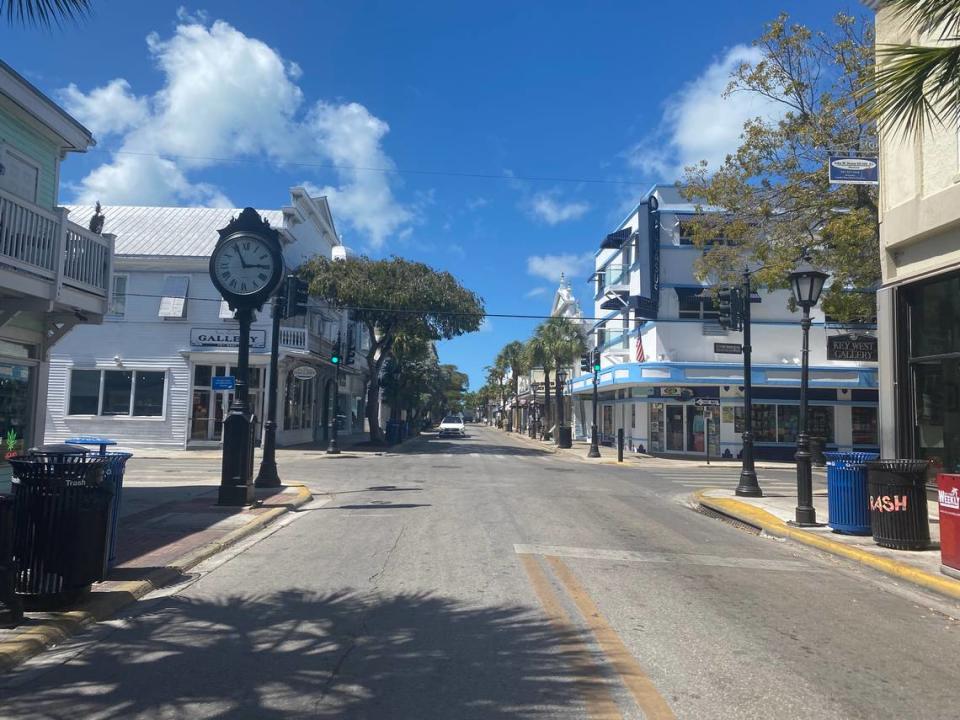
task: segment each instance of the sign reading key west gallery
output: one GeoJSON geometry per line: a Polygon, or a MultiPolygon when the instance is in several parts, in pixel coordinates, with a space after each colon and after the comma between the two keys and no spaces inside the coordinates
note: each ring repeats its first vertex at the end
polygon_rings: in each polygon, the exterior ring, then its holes
{"type": "Polygon", "coordinates": [[[878,342],[876,337],[863,335],[845,334],[827,337],[827,360],[840,360],[878,362],[878,342]]]}

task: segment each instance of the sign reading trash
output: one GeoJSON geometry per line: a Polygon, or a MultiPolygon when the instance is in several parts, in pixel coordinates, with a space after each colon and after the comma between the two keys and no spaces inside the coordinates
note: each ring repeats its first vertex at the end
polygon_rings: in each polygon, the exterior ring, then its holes
{"type": "Polygon", "coordinates": [[[877,156],[867,156],[855,154],[831,154],[829,160],[829,182],[833,184],[851,184],[874,185],[879,184],[879,165],[877,156]]]}

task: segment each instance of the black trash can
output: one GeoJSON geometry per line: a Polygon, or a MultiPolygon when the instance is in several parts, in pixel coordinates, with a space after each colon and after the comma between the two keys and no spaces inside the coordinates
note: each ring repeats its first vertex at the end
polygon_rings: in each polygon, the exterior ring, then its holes
{"type": "Polygon", "coordinates": [[[819,436],[811,436],[809,439],[809,446],[811,457],[811,464],[816,467],[826,467],[826,457],[824,453],[826,442],[826,438],[819,436]]]}
{"type": "Polygon", "coordinates": [[[14,627],[22,621],[23,615],[22,602],[15,592],[15,580],[16,574],[13,562],[13,508],[12,497],[7,495],[0,495],[0,628],[14,627]]]}
{"type": "Polygon", "coordinates": [[[882,547],[904,550],[922,550],[929,546],[930,540],[925,480],[928,462],[924,460],[881,460],[867,462],[869,499],[873,537],[875,542],[882,547]]]}
{"type": "Polygon", "coordinates": [[[558,448],[567,449],[572,447],[572,428],[567,426],[558,428],[558,440],[557,444],[558,448]]]}
{"type": "Polygon", "coordinates": [[[27,609],[51,609],[74,601],[88,590],[91,583],[105,578],[107,566],[108,536],[112,494],[103,482],[106,458],[73,445],[33,447],[28,454],[11,458],[14,520],[13,557],[16,574],[16,591],[27,609]]]}

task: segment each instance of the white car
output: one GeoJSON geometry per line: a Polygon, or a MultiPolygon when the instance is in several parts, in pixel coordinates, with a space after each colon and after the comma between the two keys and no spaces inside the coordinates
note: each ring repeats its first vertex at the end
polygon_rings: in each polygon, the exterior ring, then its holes
{"type": "Polygon", "coordinates": [[[443,418],[439,426],[439,437],[452,436],[465,437],[465,427],[463,419],[459,416],[450,415],[443,418]]]}

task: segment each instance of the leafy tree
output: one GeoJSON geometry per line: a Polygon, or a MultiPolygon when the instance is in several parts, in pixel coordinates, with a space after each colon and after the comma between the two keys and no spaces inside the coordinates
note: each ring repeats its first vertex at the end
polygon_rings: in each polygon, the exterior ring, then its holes
{"type": "Polygon", "coordinates": [[[383,442],[378,416],[381,373],[398,337],[419,338],[430,341],[446,339],[478,330],[484,314],[483,301],[479,296],[463,287],[451,273],[438,271],[425,264],[396,257],[378,260],[362,257],[333,261],[318,256],[304,264],[300,270],[301,276],[309,281],[311,294],[323,298],[337,308],[350,308],[354,318],[365,325],[371,339],[371,344],[366,356],[368,370],[366,408],[365,414],[369,424],[371,442],[383,442]]]}
{"type": "Polygon", "coordinates": [[[746,264],[759,269],[754,275],[757,286],[772,289],[787,287],[787,277],[803,253],[834,278],[822,299],[824,312],[845,321],[875,317],[875,288],[880,278],[877,189],[869,185],[829,185],[827,171],[830,150],[869,151],[876,147],[875,125],[865,117],[863,91],[872,74],[873,39],[872,26],[843,14],[837,15],[831,32],[815,32],[802,25],[789,23],[785,13],[769,24],[754,45],[764,53],[760,62],[740,65],[733,73],[726,94],[729,98],[744,93],[767,98],[780,116],[754,118],[745,124],[740,147],[715,169],[702,162],[686,169],[682,193],[704,211],[691,222],[694,243],[705,250],[694,266],[698,277],[721,283],[735,281],[746,264]]]}
{"type": "Polygon", "coordinates": [[[544,403],[546,417],[542,419],[544,428],[551,427],[550,419],[552,415],[550,379],[550,359],[539,326],[534,334],[526,343],[524,349],[527,365],[531,369],[542,368],[544,373],[544,381],[545,398],[544,403]]]}
{"type": "Polygon", "coordinates": [[[62,20],[76,21],[88,14],[90,10],[90,0],[0,0],[0,15],[5,15],[9,24],[33,25],[41,27],[49,27],[54,23],[59,24],[62,20]]]}
{"type": "Polygon", "coordinates": [[[491,399],[499,399],[501,417],[502,419],[505,409],[505,384],[506,368],[502,363],[502,358],[498,357],[495,361],[493,365],[484,367],[487,373],[486,382],[487,386],[491,389],[491,399]]]}
{"type": "MultiPolygon", "coordinates": [[[[537,332],[543,345],[547,360],[547,365],[552,364],[555,378],[562,369],[572,365],[580,355],[586,352],[586,342],[578,325],[566,317],[554,317],[545,321],[538,327],[537,332]]],[[[556,396],[557,417],[558,427],[562,414],[562,390],[558,385],[556,396]]]]}
{"type": "MultiPolygon", "coordinates": [[[[497,366],[510,371],[510,388],[512,396],[516,399],[519,391],[518,385],[520,376],[526,372],[526,368],[523,343],[519,341],[512,341],[502,348],[496,360],[497,366]]],[[[507,418],[507,431],[513,430],[516,408],[507,418]]]]}
{"type": "Polygon", "coordinates": [[[885,130],[906,135],[916,134],[934,123],[955,127],[960,123],[960,40],[960,0],[889,0],[883,8],[890,13],[891,19],[935,40],[936,44],[900,44],[882,45],[877,48],[877,66],[874,78],[866,90],[873,94],[869,107],[871,117],[881,120],[885,130]]]}

